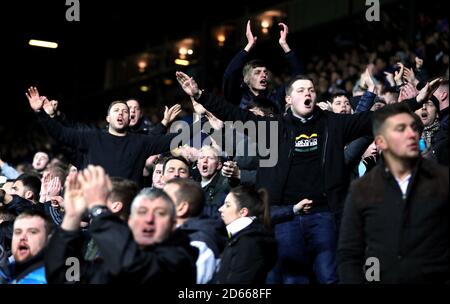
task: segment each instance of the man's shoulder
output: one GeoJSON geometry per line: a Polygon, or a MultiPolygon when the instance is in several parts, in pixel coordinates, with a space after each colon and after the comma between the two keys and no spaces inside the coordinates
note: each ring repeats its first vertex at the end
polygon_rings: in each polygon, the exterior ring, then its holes
{"type": "Polygon", "coordinates": [[[448,181],[449,173],[449,168],[446,166],[440,164],[436,161],[432,159],[421,158],[421,167],[425,172],[431,176],[435,176],[437,175],[440,177],[445,177],[448,181]]]}

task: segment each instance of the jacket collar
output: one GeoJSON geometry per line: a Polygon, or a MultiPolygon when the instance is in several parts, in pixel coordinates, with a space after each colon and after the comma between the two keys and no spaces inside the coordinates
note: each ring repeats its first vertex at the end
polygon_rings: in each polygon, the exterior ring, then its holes
{"type": "MultiPolygon", "coordinates": [[[[434,172],[433,168],[430,166],[429,162],[424,161],[422,157],[423,156],[419,156],[416,161],[411,172],[411,177],[415,177],[419,171],[424,173],[425,175],[429,177],[433,176],[434,172]]],[[[394,175],[390,172],[390,171],[382,154],[381,153],[380,160],[380,168],[382,169],[384,178],[387,178],[394,175]]]]}

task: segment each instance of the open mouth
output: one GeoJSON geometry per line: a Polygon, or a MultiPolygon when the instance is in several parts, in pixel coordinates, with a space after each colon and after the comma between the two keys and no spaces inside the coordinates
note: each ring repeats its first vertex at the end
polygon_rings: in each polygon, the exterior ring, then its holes
{"type": "Polygon", "coordinates": [[[304,103],[304,105],[308,107],[308,105],[309,107],[312,101],[311,99],[306,99],[304,103]]]}
{"type": "Polygon", "coordinates": [[[124,122],[125,121],[121,118],[118,118],[117,120],[118,124],[123,124],[124,122]]]}
{"type": "Polygon", "coordinates": [[[18,252],[20,255],[24,255],[28,253],[29,251],[29,246],[24,244],[20,244],[18,248],[18,252]]]}
{"type": "Polygon", "coordinates": [[[135,114],[131,114],[130,117],[131,120],[134,120],[135,116],[135,114]]]}
{"type": "Polygon", "coordinates": [[[154,235],[154,231],[155,232],[153,228],[147,228],[142,231],[143,236],[148,237],[152,237],[154,235]]]}
{"type": "Polygon", "coordinates": [[[201,166],[201,171],[205,173],[208,172],[208,165],[205,164],[201,166]]]}
{"type": "Polygon", "coordinates": [[[260,81],[260,85],[263,86],[267,86],[267,81],[268,80],[264,79],[260,81]]]}
{"type": "Polygon", "coordinates": [[[416,143],[411,143],[413,144],[409,144],[407,147],[412,150],[418,150],[419,148],[418,144],[416,143]]]}

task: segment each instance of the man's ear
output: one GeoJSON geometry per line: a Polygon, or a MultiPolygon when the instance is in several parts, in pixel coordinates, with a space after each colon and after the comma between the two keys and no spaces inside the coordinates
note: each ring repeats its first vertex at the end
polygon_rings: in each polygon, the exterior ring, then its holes
{"type": "Polygon", "coordinates": [[[383,135],[377,135],[375,138],[375,143],[377,147],[377,149],[383,151],[387,149],[387,143],[383,135]]]}
{"type": "Polygon", "coordinates": [[[223,163],[221,162],[219,162],[217,168],[217,170],[221,170],[223,166],[223,163]]]}
{"type": "Polygon", "coordinates": [[[26,199],[27,199],[32,201],[34,197],[34,195],[32,191],[28,190],[27,191],[26,190],[24,194],[25,198],[26,199]]]}
{"type": "Polygon", "coordinates": [[[285,98],[286,104],[291,105],[292,105],[292,97],[288,95],[286,95],[285,98]]]}
{"type": "Polygon", "coordinates": [[[446,100],[448,97],[448,93],[444,91],[444,92],[441,93],[441,95],[440,102],[442,100],[446,100]]]}
{"type": "Polygon", "coordinates": [[[176,216],[179,217],[185,217],[186,214],[188,214],[189,208],[189,204],[187,202],[183,201],[176,205],[176,216]]]}
{"type": "Polygon", "coordinates": [[[106,120],[109,124],[110,122],[110,117],[111,116],[107,115],[106,120]]]}

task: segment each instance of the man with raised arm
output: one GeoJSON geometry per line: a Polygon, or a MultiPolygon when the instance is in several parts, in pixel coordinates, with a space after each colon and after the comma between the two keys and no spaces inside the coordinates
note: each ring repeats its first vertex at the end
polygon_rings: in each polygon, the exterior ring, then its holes
{"type": "Polygon", "coordinates": [[[109,106],[106,119],[109,124],[107,133],[100,130],[90,129],[78,130],[62,126],[58,121],[51,119],[43,110],[43,100],[39,98],[39,94],[36,88],[31,87],[26,94],[31,107],[36,113],[40,122],[51,136],[60,142],[69,146],[85,151],[85,164],[101,165],[109,175],[121,177],[135,181],[139,183],[146,160],[149,156],[169,151],[171,140],[179,134],[173,134],[157,136],[150,136],[139,134],[135,134],[128,132],[128,127],[130,122],[129,107],[124,101],[114,101],[109,106]]]}

